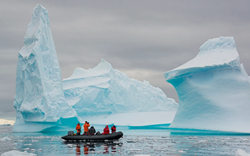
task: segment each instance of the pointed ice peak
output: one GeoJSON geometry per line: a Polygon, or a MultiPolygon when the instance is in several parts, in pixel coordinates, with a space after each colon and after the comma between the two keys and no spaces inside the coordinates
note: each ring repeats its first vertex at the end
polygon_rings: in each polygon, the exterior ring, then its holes
{"type": "Polygon", "coordinates": [[[101,59],[101,61],[96,67],[88,69],[89,70],[86,70],[80,67],[75,68],[72,75],[68,78],[67,78],[63,80],[73,79],[84,78],[93,76],[97,76],[102,75],[108,73],[113,69],[111,64],[105,60],[103,59],[101,59]]]}
{"type": "Polygon", "coordinates": [[[78,68],[75,68],[72,75],[68,78],[66,79],[75,79],[83,77],[85,76],[82,76],[87,74],[87,70],[84,69],[80,67],[76,67],[78,68]]]}
{"type": "Polygon", "coordinates": [[[200,48],[200,53],[202,53],[208,51],[216,50],[221,49],[232,49],[236,48],[236,45],[233,37],[224,37],[220,36],[222,37],[210,39],[203,44],[200,48]]]}
{"type": "Polygon", "coordinates": [[[102,58],[100,63],[95,67],[94,66],[93,70],[105,70],[108,71],[106,70],[110,71],[112,69],[112,65],[108,62],[102,58]]]}
{"type": "Polygon", "coordinates": [[[34,42],[38,40],[39,34],[42,34],[46,32],[42,32],[47,29],[46,28],[50,28],[48,13],[48,11],[42,5],[38,4],[37,4],[35,8],[33,10],[32,19],[28,26],[24,39],[24,42],[26,46],[32,45],[34,42]],[[45,28],[45,29],[41,30],[42,29],[40,28],[45,28]],[[42,31],[38,31],[39,29],[42,31]]]}

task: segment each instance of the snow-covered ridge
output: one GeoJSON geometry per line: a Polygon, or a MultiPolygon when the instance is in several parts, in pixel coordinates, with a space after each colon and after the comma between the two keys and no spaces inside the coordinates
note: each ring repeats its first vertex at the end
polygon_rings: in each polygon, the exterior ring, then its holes
{"type": "Polygon", "coordinates": [[[185,75],[186,73],[193,72],[200,72],[205,67],[208,69],[213,69],[214,67],[223,66],[231,66],[231,67],[235,66],[240,65],[238,51],[237,53],[235,42],[233,37],[220,37],[218,38],[210,39],[206,42],[200,47],[200,51],[197,56],[193,59],[182,65],[164,74],[164,75],[167,81],[167,79],[173,79],[171,78],[176,77],[179,75],[185,75]]]}
{"type": "Polygon", "coordinates": [[[78,67],[74,70],[72,75],[68,78],[64,79],[64,81],[70,80],[72,79],[87,78],[87,77],[100,76],[107,74],[110,72],[111,72],[112,68],[111,64],[107,62],[103,59],[102,59],[100,63],[94,68],[92,69],[86,70],[82,68],[78,67]]]}
{"type": "Polygon", "coordinates": [[[205,52],[209,53],[213,52],[217,50],[221,50],[223,49],[225,50],[236,49],[236,46],[235,41],[233,37],[224,37],[220,36],[222,37],[210,39],[207,41],[201,46],[200,45],[200,50],[199,54],[202,53],[207,53],[205,52]]]}
{"type": "Polygon", "coordinates": [[[129,78],[127,75],[113,68],[110,63],[102,59],[100,63],[94,68],[88,70],[82,69],[78,67],[74,72],[68,79],[64,79],[63,84],[64,94],[67,101],[78,113],[81,116],[85,115],[98,114],[98,113],[103,114],[103,113],[108,114],[130,112],[142,112],[176,110],[178,104],[172,99],[167,97],[161,89],[152,86],[149,82],[145,81],[142,82],[134,79],[129,78]]]}
{"type": "Polygon", "coordinates": [[[172,123],[170,127],[174,128],[195,129],[215,130],[246,133],[250,133],[250,125],[248,120],[250,117],[250,80],[243,66],[240,62],[238,53],[236,50],[235,42],[232,37],[218,37],[220,38],[210,39],[201,46],[200,51],[196,57],[190,61],[164,74],[167,82],[171,83],[175,88],[178,94],[179,100],[179,107],[172,123]]]}

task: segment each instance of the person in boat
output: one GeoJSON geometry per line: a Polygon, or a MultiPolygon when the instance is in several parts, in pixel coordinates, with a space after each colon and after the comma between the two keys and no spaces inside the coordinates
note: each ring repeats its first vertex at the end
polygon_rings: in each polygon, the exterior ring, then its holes
{"type": "Polygon", "coordinates": [[[81,127],[79,122],[76,127],[77,132],[76,135],[80,135],[81,131],[81,127]]]}
{"type": "Polygon", "coordinates": [[[88,127],[90,127],[89,122],[85,121],[85,124],[83,125],[84,129],[84,131],[83,135],[88,135],[89,130],[88,127]]]}
{"type": "Polygon", "coordinates": [[[116,126],[114,124],[111,128],[112,133],[116,132],[116,126]]]}
{"type": "Polygon", "coordinates": [[[102,134],[109,134],[109,128],[107,124],[106,127],[104,129],[102,134]]]}
{"type": "Polygon", "coordinates": [[[89,130],[89,135],[94,135],[96,132],[95,128],[93,127],[95,126],[91,126],[91,128],[89,130]]]}

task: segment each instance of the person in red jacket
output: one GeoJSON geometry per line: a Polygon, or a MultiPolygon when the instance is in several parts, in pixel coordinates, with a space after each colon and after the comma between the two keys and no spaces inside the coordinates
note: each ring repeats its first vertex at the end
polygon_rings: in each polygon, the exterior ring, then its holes
{"type": "Polygon", "coordinates": [[[116,132],[116,126],[114,124],[111,128],[112,133],[116,132]]]}
{"type": "Polygon", "coordinates": [[[76,135],[80,135],[81,129],[80,123],[78,123],[76,127],[77,133],[76,135]]]}
{"type": "Polygon", "coordinates": [[[109,134],[109,128],[107,124],[106,127],[104,129],[102,134],[109,134]]]}
{"type": "Polygon", "coordinates": [[[88,127],[90,127],[89,122],[85,121],[85,124],[83,125],[84,131],[83,135],[88,135],[89,130],[88,127]]]}

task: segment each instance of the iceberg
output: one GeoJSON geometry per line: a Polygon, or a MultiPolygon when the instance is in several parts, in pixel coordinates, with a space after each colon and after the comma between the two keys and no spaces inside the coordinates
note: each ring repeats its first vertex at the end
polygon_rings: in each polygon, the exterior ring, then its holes
{"type": "Polygon", "coordinates": [[[25,44],[18,54],[18,61],[16,75],[16,93],[14,101],[14,106],[16,110],[16,121],[13,128],[13,132],[28,131],[40,131],[47,128],[55,126],[61,123],[61,120],[66,119],[70,119],[77,120],[77,114],[73,108],[67,104],[63,92],[62,87],[61,72],[50,27],[48,15],[48,11],[41,5],[37,5],[34,9],[31,22],[29,24],[24,39],[24,44],[25,44]],[[28,129],[27,125],[31,125],[28,129]]]}
{"type": "Polygon", "coordinates": [[[12,120],[0,119],[0,126],[7,125],[12,125],[16,122],[13,120],[12,120]]]}
{"type": "Polygon", "coordinates": [[[26,151],[23,152],[15,150],[11,150],[11,151],[6,152],[1,155],[2,156],[37,156],[37,155],[33,153],[29,153],[26,151]]]}
{"type": "Polygon", "coordinates": [[[250,117],[250,80],[244,68],[243,64],[240,63],[239,55],[236,49],[236,45],[233,37],[220,37],[218,38],[210,39],[200,47],[200,51],[196,57],[188,62],[174,69],[169,71],[164,74],[166,81],[172,84],[175,88],[179,98],[179,106],[173,121],[170,126],[171,128],[190,129],[197,129],[217,131],[221,131],[245,133],[250,133],[250,125],[248,120],[250,117]]]}
{"type": "Polygon", "coordinates": [[[125,74],[113,68],[110,63],[102,59],[100,63],[93,69],[86,70],[79,67],[75,69],[72,75],[68,78],[63,80],[63,85],[64,95],[69,105],[73,108],[82,119],[88,120],[95,124],[115,123],[121,125],[139,125],[171,123],[178,107],[177,103],[172,99],[167,97],[161,89],[152,86],[149,82],[144,80],[143,82],[129,77],[125,74]]]}
{"type": "Polygon", "coordinates": [[[35,132],[56,131],[72,129],[78,123],[87,120],[92,124],[101,125],[114,124],[124,126],[135,126],[158,125],[162,127],[162,124],[171,124],[177,109],[178,104],[172,99],[168,98],[161,89],[153,87],[149,82],[145,81],[142,82],[134,79],[129,78],[126,74],[112,68],[111,64],[103,60],[97,67],[87,70],[80,68],[76,68],[71,76],[62,82],[61,77],[61,72],[51,31],[49,21],[48,12],[42,5],[37,5],[34,9],[31,22],[29,24],[24,39],[24,47],[18,52],[18,61],[16,75],[16,93],[14,101],[14,106],[16,110],[16,121],[13,127],[13,132],[35,132]]]}

